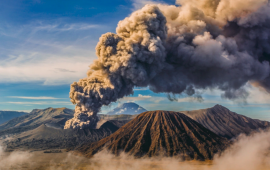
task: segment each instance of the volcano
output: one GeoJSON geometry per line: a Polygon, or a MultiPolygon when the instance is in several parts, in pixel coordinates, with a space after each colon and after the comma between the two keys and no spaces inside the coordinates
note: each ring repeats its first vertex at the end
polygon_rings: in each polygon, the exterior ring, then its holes
{"type": "Polygon", "coordinates": [[[94,143],[80,147],[79,150],[89,157],[104,149],[118,156],[123,151],[130,155],[137,157],[149,157],[161,155],[164,156],[180,156],[184,159],[197,159],[201,160],[212,159],[214,154],[226,148],[228,145],[227,139],[220,137],[200,124],[183,114],[177,112],[165,111],[148,111],[140,114],[134,119],[123,126],[111,135],[94,143]]]}

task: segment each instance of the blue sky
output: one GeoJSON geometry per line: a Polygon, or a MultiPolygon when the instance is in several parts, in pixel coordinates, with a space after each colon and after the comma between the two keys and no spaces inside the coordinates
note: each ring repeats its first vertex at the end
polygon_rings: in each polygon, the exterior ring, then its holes
{"type": "MultiPolygon", "coordinates": [[[[147,3],[154,3],[158,1],[144,0],[116,0],[112,1],[104,0],[95,1],[87,0],[59,0],[55,1],[51,0],[0,0],[1,4],[0,9],[0,103],[0,110],[19,110],[30,111],[36,108],[42,109],[49,107],[63,107],[74,108],[69,99],[69,85],[73,82],[85,77],[88,67],[96,57],[95,52],[95,47],[101,34],[108,32],[114,32],[119,20],[123,19],[133,11],[141,7],[147,3]]],[[[246,103],[226,100],[220,97],[220,91],[216,90],[211,91],[207,90],[201,92],[204,99],[203,103],[184,96],[176,96],[180,99],[176,102],[171,102],[167,99],[166,94],[155,94],[146,88],[142,89],[136,89],[133,96],[129,96],[114,103],[111,106],[102,108],[102,113],[105,113],[121,103],[129,101],[134,101],[149,110],[161,109],[166,110],[188,110],[205,108],[214,106],[216,104],[221,104],[238,113],[246,115],[251,117],[270,120],[270,97],[263,91],[251,87],[247,85],[250,95],[246,103]]],[[[174,0],[159,1],[160,2],[170,4],[174,4],[174,0]]]]}

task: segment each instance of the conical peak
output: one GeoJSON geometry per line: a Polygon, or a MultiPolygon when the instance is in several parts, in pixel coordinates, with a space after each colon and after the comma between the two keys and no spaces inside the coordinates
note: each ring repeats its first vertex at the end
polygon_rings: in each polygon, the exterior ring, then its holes
{"type": "Polygon", "coordinates": [[[173,119],[177,118],[178,119],[190,119],[189,117],[181,113],[172,111],[157,110],[155,111],[150,111],[144,112],[137,116],[134,120],[135,122],[137,118],[138,119],[143,119],[141,118],[150,119],[158,119],[155,121],[163,119],[164,120],[173,119]]]}
{"type": "Polygon", "coordinates": [[[217,104],[213,107],[211,108],[216,109],[224,109],[229,110],[227,108],[221,105],[217,104]]]}
{"type": "Polygon", "coordinates": [[[150,111],[142,113],[122,127],[112,135],[97,142],[88,147],[86,154],[90,156],[94,154],[104,147],[116,155],[122,151],[137,157],[148,156],[154,156],[160,154],[163,150],[167,156],[172,156],[182,154],[191,159],[212,159],[213,154],[224,148],[227,144],[226,140],[218,136],[187,116],[181,113],[170,111],[156,110],[158,111],[150,111]]]}

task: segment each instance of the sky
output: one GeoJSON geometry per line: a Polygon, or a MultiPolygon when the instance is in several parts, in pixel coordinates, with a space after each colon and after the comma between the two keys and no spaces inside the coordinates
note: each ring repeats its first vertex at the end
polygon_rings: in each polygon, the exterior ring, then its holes
{"type": "MultiPolygon", "coordinates": [[[[107,32],[114,32],[118,22],[131,14],[132,12],[148,3],[159,3],[174,4],[174,0],[155,1],[145,0],[116,0],[112,1],[104,0],[95,1],[87,0],[19,0],[0,0],[0,98],[0,110],[7,110],[24,111],[29,112],[34,109],[42,109],[50,107],[58,108],[63,107],[74,109],[75,106],[69,101],[69,91],[71,83],[85,77],[90,64],[97,58],[95,54],[95,47],[101,35],[107,32]]],[[[199,101],[193,98],[181,95],[174,96],[179,100],[171,102],[168,98],[168,95],[161,93],[157,94],[152,92],[147,88],[136,88],[133,95],[125,97],[117,102],[103,108],[101,113],[105,113],[111,110],[119,104],[127,102],[135,102],[148,110],[170,110],[175,111],[201,109],[212,107],[216,104],[220,104],[235,112],[254,118],[270,120],[270,95],[262,89],[257,89],[247,84],[246,87],[250,94],[246,101],[232,101],[221,98],[221,91],[214,89],[207,89],[200,92],[204,101],[199,101]]]]}

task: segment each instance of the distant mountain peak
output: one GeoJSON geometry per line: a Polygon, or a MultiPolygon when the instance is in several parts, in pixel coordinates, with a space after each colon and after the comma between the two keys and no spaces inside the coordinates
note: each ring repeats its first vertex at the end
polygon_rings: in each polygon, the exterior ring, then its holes
{"type": "Polygon", "coordinates": [[[129,103],[124,103],[117,107],[111,111],[106,114],[111,115],[129,114],[130,115],[139,114],[143,112],[147,111],[147,110],[137,104],[132,102],[127,102],[129,103]]]}
{"type": "Polygon", "coordinates": [[[217,104],[216,105],[211,108],[225,109],[228,110],[227,108],[221,105],[217,104]]]}

